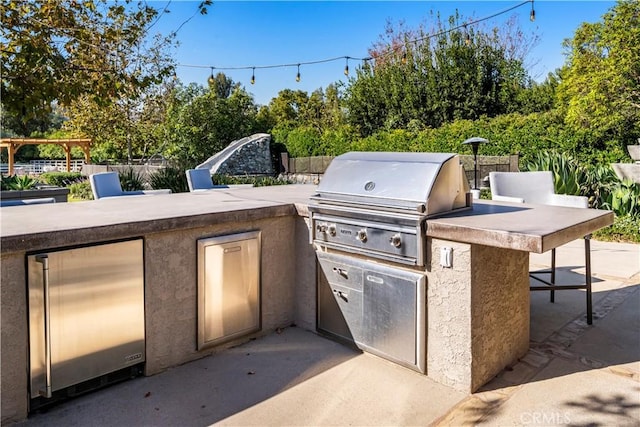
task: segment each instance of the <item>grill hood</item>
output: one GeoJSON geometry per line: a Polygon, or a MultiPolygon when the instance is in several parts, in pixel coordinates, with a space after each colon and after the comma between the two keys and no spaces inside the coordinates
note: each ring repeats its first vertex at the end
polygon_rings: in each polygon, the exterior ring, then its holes
{"type": "Polygon", "coordinates": [[[470,206],[469,187],[457,154],[447,153],[350,152],[335,158],[327,169],[312,200],[316,203],[400,211],[409,211],[429,216],[470,206]]]}

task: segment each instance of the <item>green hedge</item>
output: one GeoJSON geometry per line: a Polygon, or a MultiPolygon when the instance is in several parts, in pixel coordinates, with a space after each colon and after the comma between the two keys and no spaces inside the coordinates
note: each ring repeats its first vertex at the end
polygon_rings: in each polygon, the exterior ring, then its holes
{"type": "Polygon", "coordinates": [[[614,140],[597,140],[587,133],[577,134],[564,125],[564,117],[556,111],[526,114],[515,113],[499,116],[495,118],[482,118],[478,120],[458,120],[435,129],[413,130],[404,129],[384,130],[362,139],[348,126],[341,126],[336,129],[321,131],[308,126],[295,128],[273,128],[272,133],[276,141],[284,144],[292,157],[336,155],[349,151],[402,151],[453,152],[463,154],[471,154],[471,147],[460,144],[466,139],[473,136],[478,136],[488,139],[490,143],[480,146],[480,155],[499,155],[520,154],[522,160],[527,161],[538,152],[552,150],[572,155],[581,162],[606,164],[614,162],[630,160],[624,148],[625,142],[614,140]]]}
{"type": "Polygon", "coordinates": [[[47,172],[40,175],[40,180],[49,185],[52,185],[60,187],[65,187],[70,185],[73,183],[79,182],[87,179],[79,172],[47,172]]]}

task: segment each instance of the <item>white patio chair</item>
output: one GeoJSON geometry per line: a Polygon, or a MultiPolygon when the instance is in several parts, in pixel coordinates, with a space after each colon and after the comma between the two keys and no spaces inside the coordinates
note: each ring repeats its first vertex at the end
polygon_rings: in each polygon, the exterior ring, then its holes
{"type": "Polygon", "coordinates": [[[170,194],[172,190],[168,189],[148,190],[123,191],[120,182],[118,172],[102,172],[89,175],[89,178],[94,198],[96,200],[104,198],[124,196],[139,195],[149,195],[170,194]]]}
{"type": "Polygon", "coordinates": [[[190,192],[222,188],[229,188],[225,185],[214,185],[211,176],[209,169],[186,169],[186,174],[188,185],[190,192]]]}
{"type": "MultiPolygon", "coordinates": [[[[538,172],[490,172],[489,176],[492,200],[520,203],[539,204],[580,208],[588,208],[588,197],[568,195],[555,194],[554,189],[553,174],[549,171],[542,171],[538,172]]],[[[556,285],[556,248],[551,250],[551,270],[530,272],[530,277],[544,284],[544,286],[531,286],[530,290],[534,291],[541,290],[550,290],[550,302],[555,302],[555,290],[586,289],[587,323],[592,325],[592,304],[590,242],[591,235],[584,236],[585,250],[585,285],[556,285]],[[539,274],[550,274],[550,281],[545,280],[537,276],[539,274]]]]}

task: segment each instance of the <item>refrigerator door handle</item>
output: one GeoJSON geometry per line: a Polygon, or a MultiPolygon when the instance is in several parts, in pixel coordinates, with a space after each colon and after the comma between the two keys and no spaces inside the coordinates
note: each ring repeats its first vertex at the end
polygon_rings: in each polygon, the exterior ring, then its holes
{"type": "Polygon", "coordinates": [[[51,354],[50,319],[50,303],[49,280],[49,262],[48,255],[37,255],[35,258],[36,262],[41,263],[43,272],[43,286],[44,308],[44,333],[45,371],[45,390],[41,390],[39,391],[42,396],[46,398],[52,398],[51,371],[51,354]]]}

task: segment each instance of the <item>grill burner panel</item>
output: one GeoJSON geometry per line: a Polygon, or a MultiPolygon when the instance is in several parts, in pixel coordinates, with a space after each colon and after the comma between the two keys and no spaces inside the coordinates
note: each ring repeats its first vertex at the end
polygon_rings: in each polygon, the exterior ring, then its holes
{"type": "Polygon", "coordinates": [[[313,240],[318,244],[335,249],[365,254],[375,253],[379,257],[387,258],[394,261],[415,266],[418,260],[424,255],[418,251],[423,246],[416,241],[421,238],[420,227],[413,227],[366,221],[360,221],[337,216],[315,215],[314,220],[313,240]]]}

